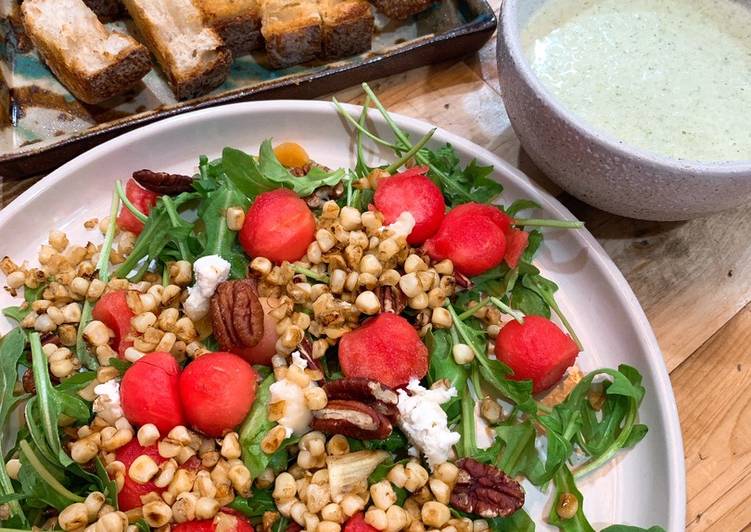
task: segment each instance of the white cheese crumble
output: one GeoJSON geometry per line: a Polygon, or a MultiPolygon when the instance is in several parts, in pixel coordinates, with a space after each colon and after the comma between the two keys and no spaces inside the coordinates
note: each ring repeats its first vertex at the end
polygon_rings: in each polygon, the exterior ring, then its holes
{"type": "Polygon", "coordinates": [[[209,255],[196,260],[193,265],[195,279],[196,281],[193,287],[188,288],[188,297],[184,303],[184,310],[186,315],[193,321],[198,321],[207,315],[209,310],[210,299],[216,290],[217,286],[228,279],[231,267],[230,263],[218,255],[209,255]]]}
{"type": "Polygon", "coordinates": [[[119,380],[112,379],[104,383],[99,384],[94,388],[94,392],[97,396],[93,404],[93,411],[98,414],[106,421],[113,424],[119,419],[123,417],[123,411],[121,406],[120,387],[119,380]]]}
{"type": "Polygon", "coordinates": [[[457,396],[457,390],[453,387],[447,389],[443,388],[429,389],[422,387],[417,379],[412,379],[406,388],[412,395],[407,394],[404,390],[398,390],[399,399],[397,407],[400,414],[400,427],[415,448],[425,455],[429,465],[433,468],[449,459],[452,448],[460,439],[460,433],[449,431],[447,415],[440,405],[457,396]]]}
{"type": "Polygon", "coordinates": [[[475,418],[475,442],[478,449],[487,449],[491,447],[495,440],[495,432],[480,414],[480,404],[476,402],[474,414],[475,418]]]}
{"type": "MultiPolygon", "coordinates": [[[[283,379],[273,383],[270,387],[270,404],[285,401],[284,415],[277,421],[279,425],[284,426],[286,433],[286,437],[290,437],[293,433],[299,435],[308,432],[310,423],[312,420],[312,413],[308,408],[306,403],[303,389],[288,379],[283,379]]],[[[291,354],[292,360],[292,364],[304,369],[307,367],[307,362],[300,354],[298,350],[291,354]]]]}
{"type": "Polygon", "coordinates": [[[397,237],[403,236],[405,238],[410,235],[416,224],[416,221],[413,215],[408,211],[403,211],[394,222],[384,227],[383,230],[393,232],[394,236],[397,237]]]}

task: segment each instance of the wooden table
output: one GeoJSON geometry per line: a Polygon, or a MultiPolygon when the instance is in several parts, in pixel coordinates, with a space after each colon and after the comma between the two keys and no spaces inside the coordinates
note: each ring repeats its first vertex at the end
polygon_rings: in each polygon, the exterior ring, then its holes
{"type": "MultiPolygon", "coordinates": [[[[478,53],[460,60],[429,66],[373,82],[372,86],[390,110],[425,120],[479,144],[517,166],[563,202],[576,216],[585,221],[590,232],[597,238],[627,278],[645,310],[661,345],[676,395],[684,437],[688,485],[687,528],[692,531],[713,530],[728,532],[751,528],[751,357],[748,353],[751,338],[751,206],[692,221],[672,223],[640,222],[604,213],[569,196],[547,180],[522,151],[504,109],[495,58],[495,38],[478,53]]],[[[0,207],[37,181],[32,179],[19,182],[5,182],[0,185],[0,207]]],[[[337,93],[339,100],[359,103],[359,87],[337,93]]],[[[498,9],[501,0],[491,0],[498,9]]]]}

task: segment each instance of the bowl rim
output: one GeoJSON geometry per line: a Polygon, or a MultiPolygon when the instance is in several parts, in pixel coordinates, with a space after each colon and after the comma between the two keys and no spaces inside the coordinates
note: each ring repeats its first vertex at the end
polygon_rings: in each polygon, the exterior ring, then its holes
{"type": "MultiPolygon", "coordinates": [[[[517,17],[519,0],[504,0],[500,9],[498,40],[502,41],[521,78],[546,104],[558,119],[568,124],[590,142],[604,146],[607,150],[627,159],[637,158],[644,164],[660,167],[673,172],[682,172],[682,178],[689,177],[684,173],[703,174],[711,174],[716,178],[734,178],[741,174],[751,174],[751,160],[729,161],[702,161],[673,158],[637,147],[620,140],[615,136],[588,123],[562,105],[532,70],[522,48],[520,33],[520,25],[517,17]]],[[[497,52],[500,64],[500,48],[497,52]]]]}

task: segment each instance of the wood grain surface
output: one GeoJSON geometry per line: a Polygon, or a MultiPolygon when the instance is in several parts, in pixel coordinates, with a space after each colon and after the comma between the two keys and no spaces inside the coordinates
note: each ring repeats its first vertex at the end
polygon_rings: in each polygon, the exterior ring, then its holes
{"type": "MultiPolygon", "coordinates": [[[[424,67],[371,83],[390,110],[428,121],[479,144],[518,167],[562,201],[588,228],[604,247],[630,283],[653,326],[671,374],[683,430],[688,481],[687,528],[691,531],[709,530],[736,531],[751,528],[751,359],[748,354],[751,341],[751,206],[692,221],[676,223],[641,222],[611,215],[586,205],[564,193],[544,177],[524,153],[509,124],[503,103],[495,60],[495,38],[478,53],[459,61],[424,67]]],[[[0,182],[0,207],[5,205],[35,181],[11,182],[0,182]]],[[[337,93],[339,100],[357,102],[361,91],[357,87],[337,93]]],[[[501,0],[492,0],[497,10],[501,0]]]]}

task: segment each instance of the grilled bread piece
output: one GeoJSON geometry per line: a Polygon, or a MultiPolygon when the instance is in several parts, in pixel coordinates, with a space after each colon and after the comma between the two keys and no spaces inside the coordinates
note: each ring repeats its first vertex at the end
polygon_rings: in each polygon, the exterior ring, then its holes
{"type": "Polygon", "coordinates": [[[98,17],[102,20],[108,21],[116,19],[122,13],[122,6],[119,0],[84,0],[88,7],[94,11],[98,17]]]}
{"type": "Polygon", "coordinates": [[[391,19],[399,20],[403,20],[409,17],[425,10],[433,4],[435,0],[372,0],[378,10],[382,12],[391,19]]]}
{"type": "Polygon", "coordinates": [[[205,25],[202,13],[191,0],[122,0],[145,41],[155,56],[169,80],[177,99],[181,100],[203,95],[219,85],[226,79],[230,69],[232,56],[215,30],[205,25]]]}
{"type": "Polygon", "coordinates": [[[273,68],[281,68],[305,62],[314,58],[321,52],[321,19],[316,0],[263,0],[262,9],[262,34],[266,42],[266,48],[269,64],[273,68]]]}
{"type": "Polygon", "coordinates": [[[148,50],[130,36],[107,29],[82,0],[25,0],[21,6],[26,31],[41,56],[56,76],[78,99],[88,103],[98,103],[125,91],[149,72],[151,65],[148,50]]]}
{"type": "Polygon", "coordinates": [[[319,0],[319,9],[322,21],[322,55],[326,58],[337,58],[355,55],[370,49],[373,35],[374,19],[370,4],[364,0],[319,0]]]}
{"type": "Polygon", "coordinates": [[[197,4],[203,13],[205,22],[217,31],[234,56],[244,55],[262,46],[260,9],[258,0],[196,0],[197,4]]]}

